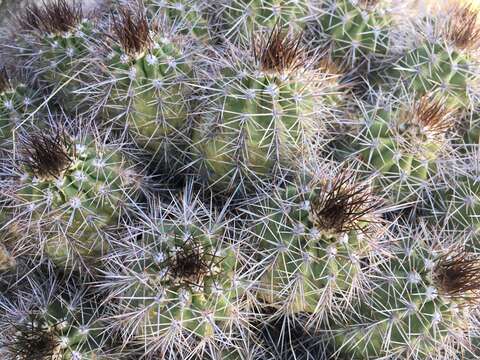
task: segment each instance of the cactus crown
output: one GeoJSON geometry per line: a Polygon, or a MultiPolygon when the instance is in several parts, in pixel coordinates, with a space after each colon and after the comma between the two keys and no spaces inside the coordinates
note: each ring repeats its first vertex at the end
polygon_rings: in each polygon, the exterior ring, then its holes
{"type": "Polygon", "coordinates": [[[360,184],[351,182],[351,172],[342,169],[331,181],[323,183],[319,189],[311,203],[310,214],[310,219],[314,225],[320,229],[337,233],[342,233],[354,230],[363,230],[363,223],[372,221],[368,215],[380,207],[381,203],[379,199],[375,198],[372,194],[367,183],[360,184]]]}
{"type": "Polygon", "coordinates": [[[11,90],[11,85],[9,77],[7,71],[5,67],[1,67],[0,70],[0,94],[5,92],[9,90],[11,90]]]}
{"type": "Polygon", "coordinates": [[[57,130],[52,134],[40,131],[25,138],[22,142],[23,162],[36,177],[43,178],[47,178],[51,177],[56,178],[60,177],[65,170],[73,163],[75,155],[71,156],[68,151],[69,146],[66,135],[62,130],[57,130]]]}
{"type": "Polygon", "coordinates": [[[480,296],[480,258],[463,250],[461,251],[449,252],[443,255],[438,260],[434,272],[434,280],[442,295],[448,297],[457,302],[467,304],[473,304],[478,303],[480,296]]]}
{"type": "Polygon", "coordinates": [[[190,235],[181,245],[173,255],[169,257],[166,261],[169,275],[176,281],[186,285],[199,286],[203,283],[203,278],[214,273],[214,268],[223,260],[214,254],[211,254],[205,251],[202,245],[194,236],[190,235]]]}
{"type": "Polygon", "coordinates": [[[55,34],[68,32],[76,27],[83,20],[83,10],[81,4],[74,0],[70,2],[66,0],[52,0],[47,3],[43,2],[42,6],[32,3],[28,4],[23,13],[18,19],[22,29],[37,31],[44,33],[50,33],[55,34]]]}
{"type": "Polygon", "coordinates": [[[473,8],[472,5],[457,5],[454,7],[452,15],[446,28],[446,38],[450,41],[457,47],[461,49],[473,49],[478,48],[480,41],[480,28],[478,18],[478,11],[473,8]]]}
{"type": "Polygon", "coordinates": [[[126,54],[134,56],[140,54],[149,48],[152,42],[148,21],[142,9],[139,5],[134,9],[125,6],[118,9],[118,16],[112,16],[113,22],[113,32],[126,54]]]}
{"type": "Polygon", "coordinates": [[[41,324],[41,320],[36,319],[36,316],[30,315],[27,322],[20,325],[16,325],[15,328],[17,332],[15,335],[15,339],[12,343],[8,344],[9,352],[15,356],[15,359],[23,360],[32,359],[44,360],[45,359],[53,359],[55,356],[55,352],[59,345],[58,337],[56,336],[41,324]]]}
{"type": "Polygon", "coordinates": [[[257,64],[259,65],[261,71],[281,74],[286,73],[292,73],[306,66],[306,61],[305,50],[302,44],[302,34],[291,35],[283,31],[281,26],[277,23],[267,36],[262,36],[258,38],[253,45],[253,55],[257,64]]]}

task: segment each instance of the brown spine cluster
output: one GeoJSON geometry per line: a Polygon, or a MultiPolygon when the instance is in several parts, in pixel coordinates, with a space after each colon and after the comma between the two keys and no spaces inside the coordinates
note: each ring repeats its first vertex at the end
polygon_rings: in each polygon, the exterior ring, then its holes
{"type": "Polygon", "coordinates": [[[75,28],[82,20],[84,16],[81,4],[74,0],[70,1],[66,0],[51,0],[47,2],[43,1],[41,5],[34,3],[28,4],[22,13],[17,18],[18,22],[23,29],[45,33],[50,33],[55,34],[68,32],[75,28]]]}
{"type": "Polygon", "coordinates": [[[413,112],[414,117],[423,128],[435,134],[445,134],[452,126],[452,110],[448,109],[443,99],[435,99],[428,96],[424,96],[416,102],[413,112]]]}
{"type": "Polygon", "coordinates": [[[375,217],[371,215],[381,207],[382,202],[371,193],[370,186],[366,183],[356,183],[352,178],[352,173],[347,170],[341,170],[333,179],[322,184],[316,192],[316,197],[311,201],[310,218],[314,225],[320,229],[337,233],[344,233],[353,230],[357,230],[364,231],[365,223],[370,222],[374,222],[375,217]]]}
{"type": "Polygon", "coordinates": [[[302,40],[303,34],[291,35],[282,30],[281,26],[277,23],[268,35],[258,37],[252,46],[253,50],[253,55],[261,71],[279,73],[279,74],[295,72],[306,67],[308,60],[305,48],[302,44],[302,40]]]}
{"type": "Polygon", "coordinates": [[[458,48],[464,50],[473,50],[478,49],[480,42],[480,25],[478,17],[478,11],[474,9],[472,5],[454,5],[451,12],[451,16],[445,31],[445,35],[447,39],[458,48]]]}
{"type": "MultiPolygon", "coordinates": [[[[47,178],[51,177],[56,178],[60,177],[67,168],[71,165],[74,160],[74,155],[70,157],[68,150],[68,142],[66,134],[62,130],[57,130],[52,134],[39,130],[39,132],[31,134],[21,141],[22,162],[27,166],[34,176],[41,178],[47,178]]],[[[75,152],[74,147],[71,151],[75,152]]]]}
{"type": "Polygon", "coordinates": [[[441,295],[448,297],[460,304],[478,304],[480,297],[480,259],[477,255],[461,250],[457,250],[445,254],[438,259],[434,271],[434,280],[441,295]]]}
{"type": "Polygon", "coordinates": [[[201,243],[192,236],[185,240],[176,253],[165,260],[165,264],[168,269],[168,275],[175,280],[187,285],[202,287],[204,277],[212,275],[214,271],[214,267],[218,265],[223,259],[213,254],[206,252],[201,243]]]}
{"type": "Polygon", "coordinates": [[[125,6],[118,9],[118,14],[112,14],[112,29],[116,39],[120,44],[126,54],[134,56],[141,53],[149,48],[152,43],[148,21],[144,12],[143,6],[139,5],[133,8],[125,6]]]}

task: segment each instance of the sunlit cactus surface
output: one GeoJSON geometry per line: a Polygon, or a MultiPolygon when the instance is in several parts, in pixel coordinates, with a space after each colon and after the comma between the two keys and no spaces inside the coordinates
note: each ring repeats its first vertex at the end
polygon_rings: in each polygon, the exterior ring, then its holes
{"type": "Polygon", "coordinates": [[[0,29],[0,358],[8,360],[346,360],[472,360],[480,358],[480,5],[474,0],[418,1],[376,0],[31,0],[4,20],[0,29]]]}

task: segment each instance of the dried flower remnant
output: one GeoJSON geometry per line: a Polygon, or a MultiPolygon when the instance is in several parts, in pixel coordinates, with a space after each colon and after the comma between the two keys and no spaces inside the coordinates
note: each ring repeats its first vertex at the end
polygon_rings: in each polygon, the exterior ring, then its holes
{"type": "Polygon", "coordinates": [[[167,273],[175,282],[179,282],[188,285],[202,287],[204,277],[213,275],[215,273],[215,269],[223,259],[213,254],[206,252],[203,245],[196,240],[191,234],[186,241],[185,240],[181,246],[176,249],[175,253],[166,259],[164,263],[167,267],[167,273]]]}

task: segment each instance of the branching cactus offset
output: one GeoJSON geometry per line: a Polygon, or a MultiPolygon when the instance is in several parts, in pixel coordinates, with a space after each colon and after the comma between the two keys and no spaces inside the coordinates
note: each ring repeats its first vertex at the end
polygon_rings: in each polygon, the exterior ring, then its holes
{"type": "Polygon", "coordinates": [[[202,355],[210,359],[226,359],[229,352],[233,350],[232,346],[240,324],[246,320],[242,316],[242,295],[246,283],[242,276],[237,248],[229,244],[224,220],[200,213],[205,210],[195,200],[189,201],[190,195],[186,194],[185,199],[162,208],[141,226],[128,228],[125,235],[116,242],[111,253],[104,257],[108,267],[99,285],[109,289],[114,288],[111,297],[115,315],[110,320],[112,328],[121,330],[125,341],[131,341],[139,347],[145,349],[145,355],[154,358],[160,354],[202,355]]]}
{"type": "Polygon", "coordinates": [[[230,193],[251,191],[252,185],[284,176],[295,165],[293,160],[303,156],[307,145],[323,126],[319,117],[322,110],[322,101],[331,101],[328,95],[333,93],[331,81],[335,76],[311,69],[315,59],[310,57],[301,42],[301,35],[287,33],[277,25],[269,33],[257,38],[250,52],[236,48],[228,55],[219,55],[219,59],[214,60],[218,65],[212,83],[205,96],[193,133],[194,166],[218,192],[230,193]]]}
{"type": "Polygon", "coordinates": [[[105,61],[104,66],[107,72],[108,96],[106,108],[110,116],[109,120],[122,126],[128,133],[138,147],[146,150],[158,160],[167,164],[162,170],[166,171],[180,166],[184,157],[182,150],[188,141],[189,117],[189,104],[187,95],[191,93],[192,73],[187,50],[192,44],[191,40],[178,34],[170,34],[164,31],[159,24],[150,24],[141,7],[132,5],[119,8],[118,13],[113,16],[109,35],[114,39],[110,55],[105,61]]]}
{"type": "Polygon", "coordinates": [[[68,279],[66,284],[50,270],[46,270],[46,274],[39,274],[40,269],[33,269],[35,275],[31,275],[27,284],[22,286],[17,285],[10,291],[1,295],[0,300],[1,325],[0,338],[0,348],[5,359],[17,360],[31,359],[93,360],[101,357],[103,347],[106,342],[101,333],[102,327],[98,320],[101,310],[96,296],[87,292],[83,289],[75,289],[75,285],[68,279]]]}
{"type": "Polygon", "coordinates": [[[370,265],[376,264],[377,250],[382,228],[379,216],[381,201],[372,194],[368,183],[357,182],[352,172],[344,169],[329,178],[309,182],[307,186],[294,186],[287,188],[286,192],[266,206],[255,232],[260,240],[259,251],[259,267],[264,274],[259,289],[260,297],[271,306],[287,313],[305,312],[318,314],[320,318],[343,302],[348,304],[368,289],[370,265]]]}
{"type": "MultiPolygon", "coordinates": [[[[78,261],[78,258],[96,256],[104,251],[106,246],[103,233],[108,226],[115,226],[122,215],[139,208],[141,199],[142,176],[135,172],[135,167],[129,164],[118,150],[101,142],[101,138],[94,138],[81,132],[75,136],[60,128],[51,131],[34,128],[30,134],[23,134],[18,145],[18,160],[10,164],[13,185],[6,189],[6,194],[14,204],[6,204],[7,208],[14,212],[13,218],[38,238],[34,242],[41,242],[47,255],[59,262],[78,261]]],[[[27,245],[21,242],[22,247],[27,245]]]]}
{"type": "Polygon", "coordinates": [[[420,96],[427,94],[439,94],[446,98],[448,104],[453,107],[468,108],[471,103],[469,90],[473,81],[478,78],[475,68],[475,51],[478,47],[480,38],[480,26],[478,12],[474,7],[469,5],[455,4],[452,8],[446,22],[436,18],[436,34],[431,35],[425,34],[423,40],[419,41],[415,49],[411,50],[396,63],[395,70],[389,71],[394,79],[405,82],[409,91],[415,92],[420,96]]]}
{"type": "Polygon", "coordinates": [[[410,96],[389,102],[383,107],[379,104],[364,109],[362,122],[366,122],[360,134],[355,136],[354,144],[363,163],[373,172],[378,173],[378,188],[388,191],[395,202],[410,201],[418,197],[423,190],[427,188],[428,183],[437,171],[436,161],[449,149],[448,137],[448,131],[452,129],[454,124],[453,112],[447,108],[445,101],[433,97],[425,96],[417,100],[410,96]]]}
{"type": "Polygon", "coordinates": [[[442,242],[444,235],[425,234],[404,234],[405,238],[401,238],[394,258],[379,267],[374,286],[362,306],[354,309],[353,316],[349,315],[349,324],[343,329],[338,329],[339,322],[332,321],[338,351],[356,359],[400,358],[413,359],[453,359],[460,353],[472,355],[469,346],[469,337],[474,324],[473,310],[478,302],[480,285],[478,279],[480,268],[480,260],[477,254],[467,252],[458,244],[448,246],[442,242]]]}

